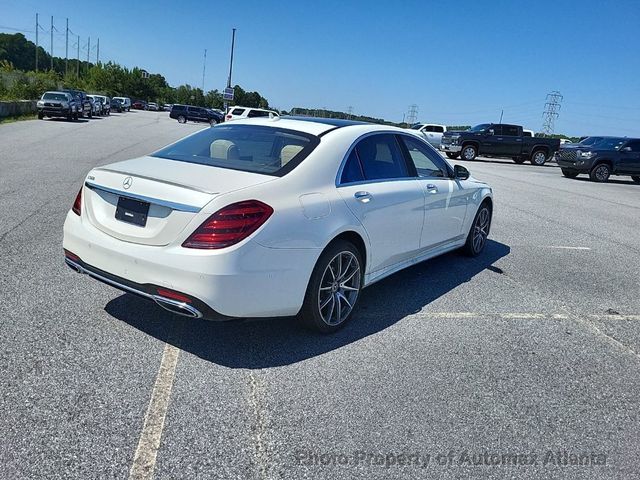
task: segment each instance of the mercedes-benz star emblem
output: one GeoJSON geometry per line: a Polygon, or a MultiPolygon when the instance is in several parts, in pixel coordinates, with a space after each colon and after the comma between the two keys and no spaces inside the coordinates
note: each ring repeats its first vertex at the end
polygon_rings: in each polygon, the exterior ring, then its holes
{"type": "Polygon", "coordinates": [[[128,189],[127,190],[131,187],[132,183],[132,178],[133,177],[129,176],[124,179],[123,184],[124,189],[128,189]]]}

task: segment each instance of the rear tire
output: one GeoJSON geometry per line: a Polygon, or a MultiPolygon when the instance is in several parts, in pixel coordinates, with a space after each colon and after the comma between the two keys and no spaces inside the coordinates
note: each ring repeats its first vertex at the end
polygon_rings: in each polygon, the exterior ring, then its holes
{"type": "Polygon", "coordinates": [[[543,150],[536,150],[532,153],[530,161],[532,165],[541,166],[545,164],[547,160],[547,153],[543,150]]]}
{"type": "Polygon", "coordinates": [[[218,124],[217,120],[215,119],[211,119],[209,122],[211,126],[214,126],[218,124]]]}
{"type": "Polygon", "coordinates": [[[492,210],[488,203],[484,202],[480,206],[476,214],[466,240],[465,244],[461,249],[464,254],[471,257],[476,257],[484,250],[490,230],[492,217],[492,210]]]}
{"type": "Polygon", "coordinates": [[[476,147],[473,145],[465,145],[467,146],[463,146],[461,153],[461,157],[463,160],[472,161],[476,159],[478,151],[476,147]]]}
{"type": "Polygon", "coordinates": [[[332,333],[343,327],[351,317],[356,307],[362,287],[364,272],[362,257],[359,251],[352,243],[342,240],[338,240],[327,247],[318,260],[312,272],[302,308],[299,314],[299,319],[305,327],[324,333],[332,333]]]}
{"type": "Polygon", "coordinates": [[[182,124],[186,123],[186,117],[181,115],[179,117],[178,115],[177,121],[182,124]]]}
{"type": "Polygon", "coordinates": [[[456,159],[460,156],[459,155],[458,153],[446,152],[446,154],[448,158],[454,160],[452,159],[456,159]]]}
{"type": "Polygon", "coordinates": [[[611,170],[610,166],[606,163],[600,163],[593,167],[589,175],[592,181],[602,183],[607,182],[611,174],[611,170]]]}
{"type": "Polygon", "coordinates": [[[634,182],[637,184],[640,184],[640,176],[633,176],[631,177],[633,181],[634,182]]]}
{"type": "Polygon", "coordinates": [[[576,178],[579,174],[580,173],[569,169],[563,168],[561,170],[563,175],[568,178],[576,178]]]}

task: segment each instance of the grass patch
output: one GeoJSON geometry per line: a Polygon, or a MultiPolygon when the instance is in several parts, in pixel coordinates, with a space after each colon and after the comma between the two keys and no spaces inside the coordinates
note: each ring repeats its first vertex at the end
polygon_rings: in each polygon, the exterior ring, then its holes
{"type": "Polygon", "coordinates": [[[4,124],[11,123],[19,121],[28,120],[33,120],[38,118],[36,113],[28,113],[30,114],[25,114],[16,116],[0,117],[0,124],[4,124]]]}

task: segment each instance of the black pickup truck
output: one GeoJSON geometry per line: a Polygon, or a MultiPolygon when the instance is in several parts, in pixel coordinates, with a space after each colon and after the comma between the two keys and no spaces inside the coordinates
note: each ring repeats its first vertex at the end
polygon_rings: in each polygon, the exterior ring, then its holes
{"type": "Polygon", "coordinates": [[[523,134],[523,129],[520,125],[498,124],[480,124],[466,131],[448,131],[443,134],[440,149],[446,153],[449,158],[454,159],[460,156],[464,160],[473,160],[479,155],[493,157],[510,157],[517,163],[523,163],[528,160],[535,165],[541,165],[554,156],[560,145],[560,139],[555,139],[529,136],[523,134]]]}

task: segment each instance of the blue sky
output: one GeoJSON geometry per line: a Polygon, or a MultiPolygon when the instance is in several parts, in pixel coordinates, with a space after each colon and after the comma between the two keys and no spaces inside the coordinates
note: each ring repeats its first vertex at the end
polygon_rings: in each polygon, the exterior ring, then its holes
{"type": "Polygon", "coordinates": [[[71,30],[80,35],[83,47],[91,35],[93,47],[99,36],[101,58],[163,74],[172,85],[187,83],[200,87],[202,80],[203,50],[207,48],[205,90],[225,87],[232,26],[237,28],[233,82],[263,94],[273,106],[283,109],[299,106],[346,111],[349,105],[358,113],[400,122],[411,104],[419,105],[419,120],[447,124],[473,124],[498,121],[504,107],[504,122],[520,123],[536,131],[541,128],[546,93],[557,89],[565,96],[555,131],[575,135],[599,134],[640,136],[640,1],[578,0],[416,1],[267,1],[263,0],[211,1],[72,1],[0,0],[0,31],[27,30],[25,35],[33,40],[36,11],[47,33],[41,31],[40,40],[48,50],[50,16],[61,34],[54,37],[54,55],[63,56],[65,20],[68,16],[71,30]]]}

